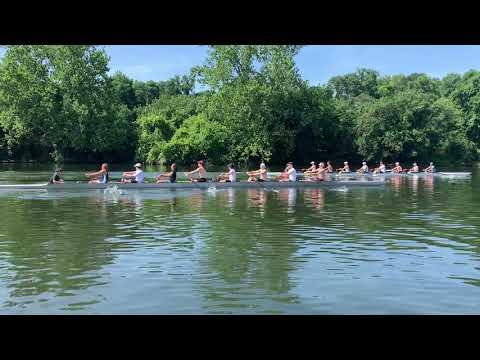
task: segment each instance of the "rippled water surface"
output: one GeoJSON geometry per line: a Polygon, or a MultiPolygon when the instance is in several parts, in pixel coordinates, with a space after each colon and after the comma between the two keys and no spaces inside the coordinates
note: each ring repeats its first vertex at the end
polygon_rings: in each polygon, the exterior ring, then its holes
{"type": "MultiPolygon", "coordinates": [[[[55,314],[59,313],[112,314],[192,314],[394,314],[480,313],[480,170],[474,166],[472,179],[397,178],[383,188],[246,190],[139,190],[107,195],[102,190],[53,192],[42,190],[20,191],[0,191],[0,314],[55,314]]],[[[27,169],[0,172],[0,180],[37,181],[44,173],[27,169]]]]}

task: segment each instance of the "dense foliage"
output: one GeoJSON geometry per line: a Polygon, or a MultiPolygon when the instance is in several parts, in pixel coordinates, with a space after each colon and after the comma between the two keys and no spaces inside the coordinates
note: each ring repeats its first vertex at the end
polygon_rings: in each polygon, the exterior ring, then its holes
{"type": "Polygon", "coordinates": [[[333,159],[370,160],[447,160],[470,161],[478,158],[480,151],[480,72],[470,71],[462,75],[450,74],[441,79],[432,78],[424,74],[382,76],[374,70],[360,69],[354,73],[334,77],[323,86],[311,86],[300,77],[294,58],[302,48],[298,46],[212,46],[203,65],[193,68],[191,73],[164,81],[135,81],[121,73],[109,74],[108,57],[102,48],[91,46],[9,46],[0,64],[0,159],[70,160],[101,159],[120,161],[134,158],[148,162],[190,162],[202,158],[218,164],[230,161],[245,163],[262,159],[274,163],[281,163],[289,159],[300,161],[333,159]],[[195,93],[196,84],[201,84],[206,91],[195,93]]]}

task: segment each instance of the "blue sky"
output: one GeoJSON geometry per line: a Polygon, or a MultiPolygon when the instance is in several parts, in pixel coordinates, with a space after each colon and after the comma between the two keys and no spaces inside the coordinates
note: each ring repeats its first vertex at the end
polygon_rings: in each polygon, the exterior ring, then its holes
{"type": "MultiPolygon", "coordinates": [[[[409,74],[415,72],[421,72],[437,77],[441,77],[451,72],[463,73],[471,69],[479,69],[480,46],[464,46],[454,45],[448,46],[400,45],[345,45],[339,46],[327,45],[309,46],[302,49],[296,60],[302,76],[313,85],[324,83],[333,76],[352,72],[361,67],[371,68],[379,71],[382,75],[399,74],[409,74]]],[[[207,46],[186,45],[172,46],[125,45],[127,46],[106,46],[106,51],[111,57],[110,67],[112,72],[119,70],[131,77],[140,80],[165,80],[177,74],[186,74],[193,66],[201,64],[205,59],[207,52],[207,46]]],[[[5,51],[0,48],[0,56],[5,51]]]]}

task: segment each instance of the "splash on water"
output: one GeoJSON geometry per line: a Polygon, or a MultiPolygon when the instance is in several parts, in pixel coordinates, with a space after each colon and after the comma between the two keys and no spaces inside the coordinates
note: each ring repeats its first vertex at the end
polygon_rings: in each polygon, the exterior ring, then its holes
{"type": "Polygon", "coordinates": [[[215,185],[211,186],[210,186],[207,191],[209,195],[214,196],[216,195],[217,190],[215,185]]]}
{"type": "Polygon", "coordinates": [[[333,191],[342,192],[347,192],[350,190],[345,186],[337,188],[330,189],[333,191]]]}
{"type": "Polygon", "coordinates": [[[124,193],[115,185],[111,187],[107,187],[104,191],[104,196],[107,198],[117,199],[124,193]]]}

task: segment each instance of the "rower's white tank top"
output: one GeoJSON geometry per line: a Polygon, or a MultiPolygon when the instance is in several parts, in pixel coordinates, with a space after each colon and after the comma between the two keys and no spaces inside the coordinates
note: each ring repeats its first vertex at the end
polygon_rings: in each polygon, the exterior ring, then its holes
{"type": "Polygon", "coordinates": [[[288,173],[289,181],[294,181],[292,182],[296,181],[296,170],[293,168],[292,168],[288,170],[288,173]]]}
{"type": "Polygon", "coordinates": [[[144,181],[144,174],[143,170],[139,169],[138,168],[135,172],[135,179],[137,182],[138,183],[143,183],[144,181]]]}
{"type": "Polygon", "coordinates": [[[236,182],[236,171],[234,169],[230,169],[228,174],[230,182],[236,182]]]}

